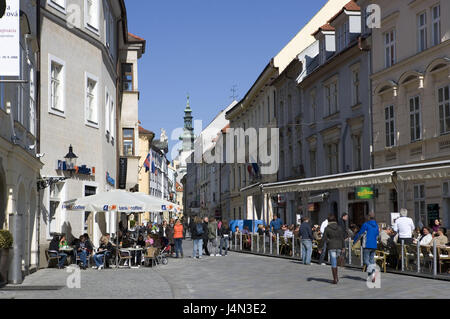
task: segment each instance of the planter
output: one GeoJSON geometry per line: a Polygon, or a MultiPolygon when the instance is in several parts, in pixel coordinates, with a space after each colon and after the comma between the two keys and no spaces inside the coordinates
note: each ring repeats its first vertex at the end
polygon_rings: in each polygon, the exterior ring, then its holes
{"type": "Polygon", "coordinates": [[[0,286],[7,283],[8,281],[8,272],[10,264],[10,255],[9,250],[11,249],[0,249],[0,286]]]}

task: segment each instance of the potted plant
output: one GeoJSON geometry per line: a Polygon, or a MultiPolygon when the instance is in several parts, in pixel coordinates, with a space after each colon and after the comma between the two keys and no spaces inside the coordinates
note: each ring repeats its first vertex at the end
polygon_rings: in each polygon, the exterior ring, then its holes
{"type": "Polygon", "coordinates": [[[10,260],[9,255],[9,251],[13,246],[13,237],[11,233],[7,230],[0,230],[0,285],[7,283],[8,279],[8,272],[10,260]]]}

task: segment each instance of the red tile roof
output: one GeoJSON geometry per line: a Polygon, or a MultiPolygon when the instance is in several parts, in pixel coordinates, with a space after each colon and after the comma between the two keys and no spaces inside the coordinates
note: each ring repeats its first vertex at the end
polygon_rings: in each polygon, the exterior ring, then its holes
{"type": "Polygon", "coordinates": [[[154,133],[150,131],[143,128],[144,127],[139,126],[139,133],[141,134],[145,134],[154,135],[154,133]]]}
{"type": "Polygon", "coordinates": [[[358,12],[356,11],[361,11],[361,9],[358,5],[354,0],[352,0],[346,4],[336,15],[331,18],[328,22],[329,23],[333,22],[336,18],[344,12],[344,10],[349,11],[353,11],[358,12]]]}
{"type": "Polygon", "coordinates": [[[128,33],[129,38],[134,38],[136,40],[140,41],[144,41],[146,40],[129,32],[128,33]]]}
{"type": "Polygon", "coordinates": [[[317,31],[312,34],[314,36],[318,33],[324,31],[335,31],[335,28],[328,23],[320,27],[317,31]]]}

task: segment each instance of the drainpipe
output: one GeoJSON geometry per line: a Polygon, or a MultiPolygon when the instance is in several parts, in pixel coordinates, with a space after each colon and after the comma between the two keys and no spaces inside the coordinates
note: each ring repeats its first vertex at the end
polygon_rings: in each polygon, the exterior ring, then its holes
{"type": "MultiPolygon", "coordinates": [[[[41,110],[40,95],[41,81],[40,77],[41,73],[40,71],[41,49],[41,29],[40,24],[41,2],[40,0],[37,0],[36,9],[36,35],[39,47],[37,56],[36,79],[36,146],[37,154],[40,154],[40,130],[41,126],[40,121],[41,116],[40,115],[41,110]]],[[[37,270],[40,269],[40,241],[41,219],[41,195],[39,189],[37,189],[37,194],[38,198],[37,203],[37,215],[36,213],[37,232],[36,236],[37,240],[37,260],[36,264],[37,270]]]]}

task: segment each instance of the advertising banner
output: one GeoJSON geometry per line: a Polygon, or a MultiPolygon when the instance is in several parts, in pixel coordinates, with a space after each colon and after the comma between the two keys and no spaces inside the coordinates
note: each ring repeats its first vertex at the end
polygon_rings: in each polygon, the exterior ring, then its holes
{"type": "Polygon", "coordinates": [[[3,16],[0,19],[0,76],[11,76],[20,77],[20,23],[19,19],[20,5],[20,0],[8,0],[6,3],[6,9],[3,16]]]}

